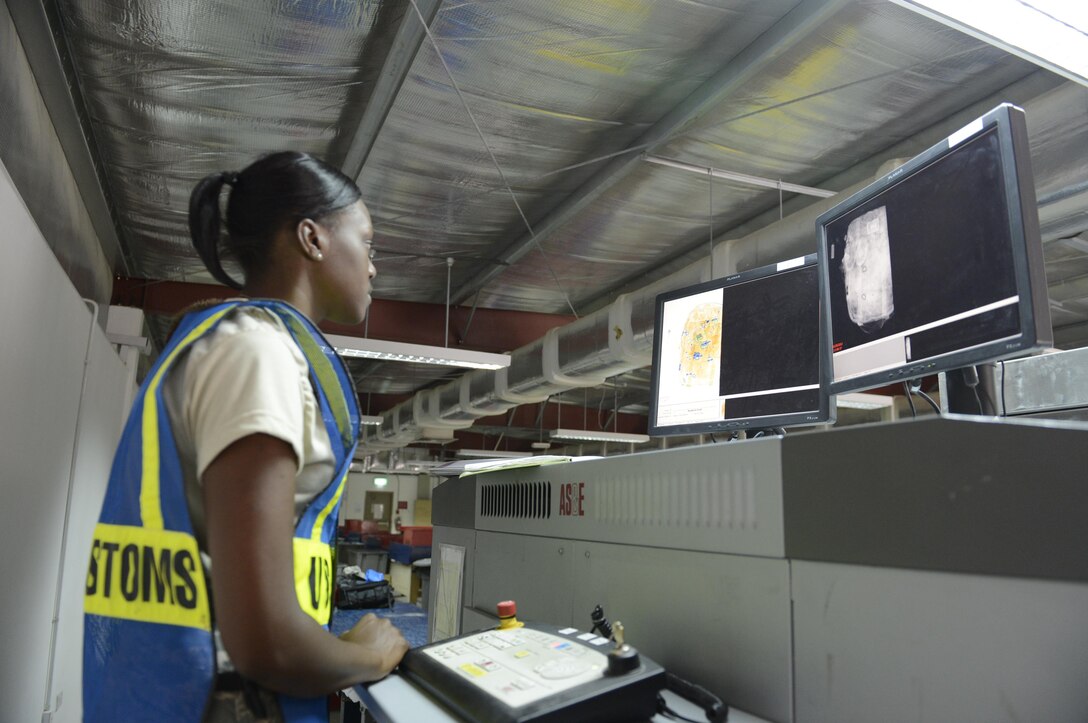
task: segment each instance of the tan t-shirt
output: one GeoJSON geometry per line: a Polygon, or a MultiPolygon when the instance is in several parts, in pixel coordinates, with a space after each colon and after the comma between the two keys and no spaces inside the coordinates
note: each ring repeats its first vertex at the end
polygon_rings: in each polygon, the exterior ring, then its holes
{"type": "Polygon", "coordinates": [[[308,363],[277,314],[265,309],[247,307],[231,312],[211,334],[197,341],[173,369],[164,384],[164,395],[182,466],[189,509],[199,544],[206,550],[206,531],[200,477],[211,462],[232,443],[257,432],[270,435],[290,444],[298,461],[295,492],[296,520],[307,504],[331,482],[335,464],[330,442],[310,380],[308,363]]]}

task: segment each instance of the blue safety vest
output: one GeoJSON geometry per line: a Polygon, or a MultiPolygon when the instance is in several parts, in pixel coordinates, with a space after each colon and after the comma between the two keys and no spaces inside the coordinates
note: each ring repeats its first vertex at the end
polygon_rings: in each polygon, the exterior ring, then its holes
{"type": "MultiPolygon", "coordinates": [[[[305,508],[294,530],[294,579],[299,606],[327,629],[331,616],[334,572],[332,551],[341,496],[359,432],[359,411],[352,380],[341,360],[310,320],[285,303],[276,301],[231,301],[185,315],[143,383],[127,422],[114,460],[100,518],[94,536],[85,593],[84,683],[83,688],[84,719],[89,722],[160,721],[195,723],[202,719],[215,682],[216,668],[208,588],[186,501],[181,466],[163,398],[163,382],[173,365],[194,342],[213,331],[224,317],[240,307],[262,307],[277,313],[308,360],[310,376],[332,446],[337,472],[328,486],[305,508]]],[[[326,698],[306,699],[279,696],[286,720],[327,723],[326,698]]]]}

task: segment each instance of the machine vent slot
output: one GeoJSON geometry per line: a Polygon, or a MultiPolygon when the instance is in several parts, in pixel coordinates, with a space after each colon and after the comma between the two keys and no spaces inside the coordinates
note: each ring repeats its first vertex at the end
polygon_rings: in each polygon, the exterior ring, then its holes
{"type": "Polygon", "coordinates": [[[591,492],[595,497],[591,508],[594,518],[599,522],[625,526],[652,526],[670,528],[701,528],[743,530],[756,530],[759,526],[755,489],[755,469],[750,466],[728,470],[680,470],[664,473],[626,475],[622,478],[607,479],[591,487],[591,492]]]}
{"type": "Polygon", "coordinates": [[[522,482],[512,483],[484,484],[480,489],[480,513],[481,517],[528,519],[547,519],[551,517],[551,482],[522,482]]]}

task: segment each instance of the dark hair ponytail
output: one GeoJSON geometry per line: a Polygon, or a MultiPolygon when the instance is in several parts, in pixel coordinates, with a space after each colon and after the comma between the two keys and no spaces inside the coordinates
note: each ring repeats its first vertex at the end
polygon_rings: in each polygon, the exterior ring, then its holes
{"type": "Polygon", "coordinates": [[[190,197],[189,224],[193,245],[209,272],[220,282],[234,289],[241,289],[242,285],[225,272],[220,261],[218,248],[221,232],[219,198],[224,184],[232,187],[226,206],[226,223],[229,248],[242,267],[247,278],[260,273],[268,262],[270,245],[281,228],[307,218],[317,221],[358,201],[362,196],[355,183],[340,171],[306,153],[282,152],[264,156],[237,174],[225,172],[208,175],[196,185],[190,197]]]}
{"type": "Polygon", "coordinates": [[[219,259],[218,246],[220,238],[220,217],[219,198],[223,187],[234,175],[229,173],[218,173],[207,176],[198,183],[191,194],[189,210],[189,225],[192,242],[205,266],[215,279],[233,289],[241,289],[242,285],[230,277],[223,268],[219,259]]]}

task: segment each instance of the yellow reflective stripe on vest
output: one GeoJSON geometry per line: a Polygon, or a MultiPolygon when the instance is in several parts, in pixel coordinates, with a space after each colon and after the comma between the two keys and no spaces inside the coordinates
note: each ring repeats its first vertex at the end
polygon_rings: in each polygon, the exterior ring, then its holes
{"type": "Polygon", "coordinates": [[[342,393],[337,393],[342,387],[338,376],[329,359],[318,344],[313,334],[292,314],[289,318],[297,342],[308,360],[321,386],[325,391],[326,398],[339,430],[345,447],[350,449],[354,441],[351,437],[352,429],[347,402],[342,393]]]}
{"type": "Polygon", "coordinates": [[[321,625],[328,625],[331,618],[332,592],[333,588],[332,548],[324,542],[295,537],[293,541],[294,576],[296,595],[302,609],[321,625]]]}
{"type": "Polygon", "coordinates": [[[165,530],[149,530],[139,527],[99,523],[95,530],[85,591],[84,609],[86,613],[145,622],[168,624],[211,630],[208,600],[196,539],[187,533],[165,530]]]}
{"type": "Polygon", "coordinates": [[[310,534],[310,538],[314,541],[321,541],[323,528],[325,521],[336,507],[341,499],[347,476],[347,471],[338,482],[336,492],[317,516],[313,527],[310,534]]]}
{"type": "Polygon", "coordinates": [[[347,477],[346,472],[339,481],[336,492],[318,516],[309,539],[293,537],[293,559],[296,596],[301,608],[321,625],[328,625],[331,619],[333,564],[333,549],[330,543],[323,541],[321,533],[325,521],[340,500],[347,477]]]}
{"type": "Polygon", "coordinates": [[[156,394],[166,372],[171,366],[176,357],[220,319],[237,307],[229,307],[211,315],[192,330],[182,341],[178,343],[154,376],[146,391],[143,403],[142,430],[143,447],[142,452],[142,469],[140,495],[141,520],[144,528],[158,530],[163,529],[160,493],[160,471],[158,405],[156,394]]]}

